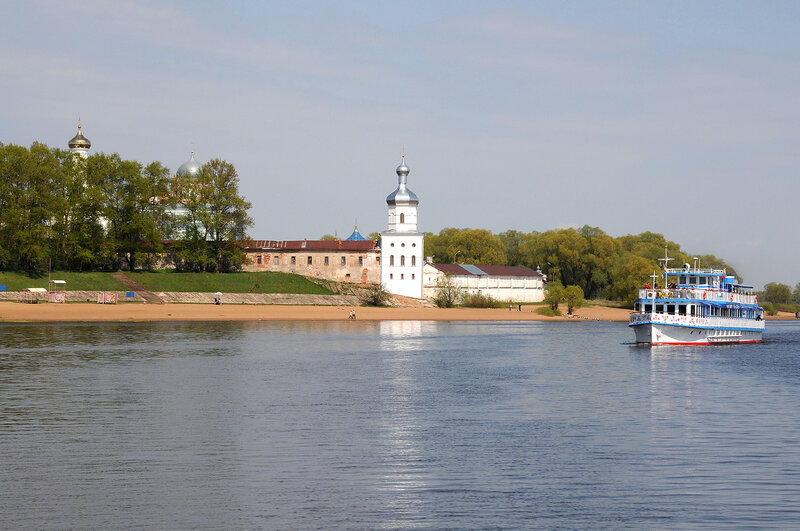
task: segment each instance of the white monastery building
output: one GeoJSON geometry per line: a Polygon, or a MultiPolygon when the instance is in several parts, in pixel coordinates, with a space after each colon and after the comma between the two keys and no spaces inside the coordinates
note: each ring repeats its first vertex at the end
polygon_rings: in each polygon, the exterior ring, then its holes
{"type": "MultiPolygon", "coordinates": [[[[524,302],[537,302],[543,300],[544,278],[541,272],[522,267],[494,266],[480,266],[426,263],[424,259],[424,234],[417,230],[419,197],[407,187],[407,179],[410,172],[403,153],[401,164],[396,168],[398,186],[386,199],[388,210],[388,229],[381,233],[379,241],[367,240],[356,229],[346,240],[304,240],[300,241],[252,240],[244,243],[249,262],[243,269],[247,271],[280,271],[343,282],[362,284],[381,284],[389,293],[415,298],[434,297],[436,280],[446,273],[460,286],[469,292],[490,295],[496,299],[524,302]]],[[[180,195],[202,168],[191,152],[190,159],[180,166],[174,176],[177,183],[177,191],[180,195]]],[[[91,143],[82,133],[82,128],[79,120],[77,133],[68,143],[71,152],[82,159],[88,158],[91,143]]],[[[187,213],[186,209],[179,199],[177,206],[168,210],[169,214],[178,217],[187,213]]],[[[107,221],[100,219],[105,228],[107,221]]]]}
{"type": "Polygon", "coordinates": [[[398,186],[386,199],[388,207],[388,229],[381,233],[380,245],[382,257],[380,282],[389,293],[423,299],[424,234],[417,231],[417,214],[419,199],[407,186],[407,178],[410,171],[405,163],[403,154],[401,165],[397,167],[398,186]]]}
{"type": "Polygon", "coordinates": [[[454,284],[469,293],[490,296],[496,300],[531,303],[540,302],[544,299],[545,277],[539,270],[535,271],[527,267],[512,266],[458,264],[436,264],[428,262],[424,267],[424,297],[436,297],[436,282],[448,274],[454,284]]]}

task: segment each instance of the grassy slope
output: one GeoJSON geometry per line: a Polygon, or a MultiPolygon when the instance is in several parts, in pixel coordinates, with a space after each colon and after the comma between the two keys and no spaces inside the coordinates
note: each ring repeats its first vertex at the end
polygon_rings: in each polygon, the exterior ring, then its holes
{"type": "Polygon", "coordinates": [[[303,276],[290,274],[271,272],[245,273],[177,273],[169,271],[138,271],[133,273],[125,272],[127,276],[154,292],[168,291],[179,292],[210,292],[237,293],[269,293],[314,294],[326,295],[333,293],[327,289],[312,282],[303,276]]]}
{"type": "MultiPolygon", "coordinates": [[[[318,294],[322,295],[333,294],[330,290],[318,285],[299,275],[269,272],[216,274],[208,273],[178,273],[167,271],[145,272],[124,272],[128,276],[141,284],[151,291],[201,292],[250,293],[318,294]]],[[[127,291],[125,286],[106,272],[73,272],[55,271],[50,274],[51,279],[65,280],[67,291],[87,290],[100,291],[127,291]]],[[[24,288],[35,287],[48,288],[48,274],[30,275],[26,273],[0,271],[0,285],[6,285],[8,291],[18,291],[24,288]]]]}
{"type": "MultiPolygon", "coordinates": [[[[50,275],[50,279],[65,280],[67,291],[89,290],[116,291],[124,291],[125,287],[108,273],[98,272],[77,272],[53,271],[50,275]]],[[[31,287],[48,288],[48,274],[31,274],[20,272],[12,272],[0,271],[0,284],[7,285],[7,291],[18,291],[22,289],[31,287]]]]}

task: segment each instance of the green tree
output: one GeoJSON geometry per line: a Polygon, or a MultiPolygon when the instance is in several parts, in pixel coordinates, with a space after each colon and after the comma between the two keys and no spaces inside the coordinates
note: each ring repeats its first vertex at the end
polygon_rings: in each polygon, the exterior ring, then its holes
{"type": "Polygon", "coordinates": [[[584,302],[584,294],[582,289],[578,286],[574,285],[569,285],[564,290],[564,299],[568,307],[568,314],[572,316],[574,308],[580,308],[584,302]]]}
{"type": "Polygon", "coordinates": [[[168,197],[168,170],[156,161],[144,168],[140,167],[138,172],[131,172],[124,184],[123,208],[125,225],[118,233],[121,238],[121,248],[128,268],[132,271],[138,267],[152,268],[163,251],[162,242],[165,232],[168,232],[164,198],[168,197]]]}
{"type": "Polygon", "coordinates": [[[505,247],[500,239],[493,235],[490,231],[482,229],[465,229],[452,236],[446,249],[447,256],[457,256],[457,263],[466,263],[492,265],[506,265],[505,247]]]}
{"type": "Polygon", "coordinates": [[[240,269],[246,259],[243,242],[247,239],[247,230],[253,223],[247,212],[251,205],[238,193],[239,177],[233,165],[219,159],[213,159],[204,165],[195,177],[184,177],[183,191],[181,200],[187,212],[181,221],[185,236],[179,246],[176,261],[184,268],[217,272],[240,269]]]}
{"type": "Polygon", "coordinates": [[[320,240],[325,241],[338,241],[338,237],[334,235],[326,234],[320,238],[320,240]]]}
{"type": "Polygon", "coordinates": [[[142,267],[152,267],[163,251],[162,240],[169,230],[165,206],[168,201],[168,170],[156,161],[145,167],[135,161],[122,160],[117,154],[108,155],[98,154],[87,158],[87,183],[98,186],[103,199],[102,215],[106,225],[105,248],[113,269],[126,268],[132,270],[142,267]]]}
{"type": "Polygon", "coordinates": [[[451,239],[463,229],[453,228],[445,228],[440,231],[438,235],[430,233],[426,233],[424,239],[424,247],[426,255],[433,257],[434,262],[439,263],[453,263],[453,254],[448,255],[448,249],[451,239]]]}
{"type": "Polygon", "coordinates": [[[556,281],[566,284],[573,284],[585,287],[587,276],[587,270],[584,258],[589,249],[588,242],[574,229],[565,229],[528,235],[525,240],[520,246],[520,251],[522,255],[522,263],[527,266],[533,268],[540,266],[550,281],[556,281]]]}
{"type": "Polygon", "coordinates": [[[613,238],[607,235],[601,230],[595,227],[583,226],[578,232],[588,243],[587,253],[584,257],[584,275],[585,283],[583,287],[584,293],[591,297],[605,296],[612,279],[611,274],[614,262],[619,256],[621,247],[620,243],[613,238]]]}
{"type": "Polygon", "coordinates": [[[47,268],[50,256],[48,241],[51,236],[53,197],[52,191],[53,183],[59,170],[59,161],[47,146],[35,142],[29,149],[21,146],[0,144],[0,228],[0,267],[29,271],[43,270],[47,268]]]}
{"type": "Polygon", "coordinates": [[[610,294],[614,299],[623,301],[627,304],[632,305],[638,298],[638,289],[643,287],[649,280],[650,275],[659,267],[654,262],[642,257],[628,253],[622,255],[618,260],[614,267],[612,276],[614,280],[610,288],[610,294]]]}
{"type": "Polygon", "coordinates": [[[60,169],[53,183],[52,228],[50,245],[53,268],[72,270],[90,270],[105,267],[102,249],[105,236],[100,220],[103,203],[102,195],[98,187],[90,181],[87,172],[87,161],[67,151],[55,150],[55,154],[60,160],[60,169]]]}
{"type": "Polygon", "coordinates": [[[791,289],[788,285],[779,283],[769,282],[771,283],[766,284],[763,294],[763,300],[766,302],[770,302],[776,304],[789,304],[792,300],[792,293],[791,289]]]}
{"type": "Polygon", "coordinates": [[[556,281],[557,282],[549,282],[545,293],[544,302],[548,304],[551,310],[557,311],[560,303],[564,301],[565,295],[565,289],[561,283],[556,281]]]}
{"type": "Polygon", "coordinates": [[[800,282],[798,282],[795,286],[794,291],[793,289],[792,296],[793,302],[800,304],[800,282]]]}
{"type": "Polygon", "coordinates": [[[525,234],[514,230],[508,230],[497,235],[497,237],[503,244],[505,249],[505,253],[507,261],[507,265],[514,266],[518,266],[522,264],[522,256],[520,252],[520,246],[525,238],[525,234]]]}
{"type": "Polygon", "coordinates": [[[454,282],[450,274],[445,274],[438,277],[435,283],[435,294],[434,301],[437,306],[441,308],[451,308],[457,303],[464,294],[464,290],[454,282]]]}

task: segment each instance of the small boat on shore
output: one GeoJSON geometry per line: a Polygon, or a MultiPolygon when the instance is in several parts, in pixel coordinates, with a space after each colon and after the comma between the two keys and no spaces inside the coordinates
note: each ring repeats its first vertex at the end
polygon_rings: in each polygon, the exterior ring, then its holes
{"type": "MultiPolygon", "coordinates": [[[[725,269],[700,268],[696,262],[694,267],[686,263],[683,268],[664,268],[662,274],[664,287],[658,287],[655,283],[639,290],[639,297],[630,316],[629,325],[634,330],[637,343],[655,345],[701,345],[761,342],[765,328],[764,309],[760,306],[752,286],[738,284],[735,277],[727,275],[725,269]]],[[[665,256],[664,264],[671,260],[665,256]]],[[[654,281],[659,277],[653,274],[654,281]]]]}

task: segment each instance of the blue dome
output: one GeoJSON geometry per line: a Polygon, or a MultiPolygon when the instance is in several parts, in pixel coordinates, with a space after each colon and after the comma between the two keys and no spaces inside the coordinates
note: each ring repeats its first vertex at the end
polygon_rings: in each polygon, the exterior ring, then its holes
{"type": "Polygon", "coordinates": [[[366,241],[366,238],[361,235],[357,227],[356,227],[353,232],[349,237],[344,240],[346,241],[366,241]]]}

